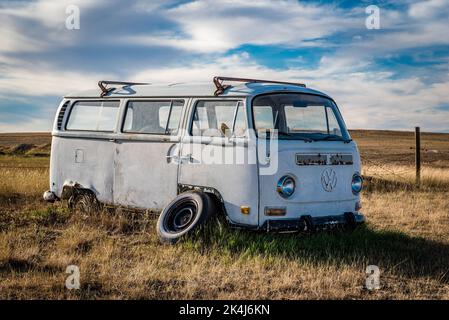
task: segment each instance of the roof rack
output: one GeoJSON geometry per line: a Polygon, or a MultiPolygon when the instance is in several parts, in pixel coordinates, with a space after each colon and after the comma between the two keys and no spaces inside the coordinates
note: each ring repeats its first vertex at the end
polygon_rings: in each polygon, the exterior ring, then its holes
{"type": "Polygon", "coordinates": [[[112,81],[102,80],[98,82],[98,86],[99,86],[102,92],[101,92],[100,96],[103,97],[109,93],[115,90],[117,88],[111,87],[112,88],[107,88],[107,84],[108,85],[114,84],[121,85],[123,89],[123,87],[135,85],[148,85],[149,83],[128,82],[117,81],[112,81]]]}
{"type": "Polygon", "coordinates": [[[230,85],[226,85],[222,83],[225,81],[243,82],[260,83],[284,84],[306,87],[306,85],[302,83],[287,82],[281,81],[264,80],[258,79],[238,78],[217,76],[213,78],[213,81],[216,87],[216,91],[214,93],[215,97],[223,93],[226,89],[230,87],[230,85]]]}

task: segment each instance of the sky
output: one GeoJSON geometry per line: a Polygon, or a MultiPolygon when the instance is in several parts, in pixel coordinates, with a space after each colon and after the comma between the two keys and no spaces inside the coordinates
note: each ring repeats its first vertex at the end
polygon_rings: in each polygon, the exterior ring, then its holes
{"type": "Polygon", "coordinates": [[[138,81],[154,83],[194,82],[209,81],[216,75],[305,82],[307,86],[329,94],[335,99],[350,129],[377,129],[410,130],[419,125],[423,131],[449,132],[449,0],[350,1],[242,0],[153,1],[133,0],[126,1],[112,0],[0,0],[0,132],[39,131],[50,131],[55,113],[62,96],[73,91],[95,88],[99,79],[138,81]],[[367,23],[374,17],[365,9],[372,4],[379,8],[379,28],[367,28],[367,23]],[[79,29],[70,28],[73,24],[73,4],[79,9],[79,29]]]}

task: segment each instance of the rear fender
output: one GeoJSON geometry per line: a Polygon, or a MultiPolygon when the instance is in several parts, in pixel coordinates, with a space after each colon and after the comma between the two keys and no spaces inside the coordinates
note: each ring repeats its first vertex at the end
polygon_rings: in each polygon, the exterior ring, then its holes
{"type": "Polygon", "coordinates": [[[87,193],[91,194],[96,197],[96,195],[94,191],[79,184],[78,182],[69,181],[64,183],[62,190],[61,197],[62,200],[69,200],[74,198],[75,196],[83,193],[87,193]]]}

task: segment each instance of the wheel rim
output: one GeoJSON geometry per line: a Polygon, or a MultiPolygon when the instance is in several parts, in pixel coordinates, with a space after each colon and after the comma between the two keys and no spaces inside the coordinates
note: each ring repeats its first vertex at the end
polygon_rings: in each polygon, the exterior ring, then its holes
{"type": "Polygon", "coordinates": [[[164,226],[167,231],[171,233],[176,233],[184,230],[188,228],[193,222],[197,214],[198,208],[198,204],[194,201],[189,199],[187,200],[181,201],[168,211],[164,222],[164,226]]]}

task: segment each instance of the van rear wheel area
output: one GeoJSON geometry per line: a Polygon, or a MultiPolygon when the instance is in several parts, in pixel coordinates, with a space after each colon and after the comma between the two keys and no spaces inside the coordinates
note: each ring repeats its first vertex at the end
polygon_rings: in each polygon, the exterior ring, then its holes
{"type": "Polygon", "coordinates": [[[157,224],[157,233],[160,241],[164,243],[174,244],[181,238],[189,234],[205,223],[208,218],[213,214],[215,206],[213,201],[210,196],[203,192],[195,191],[190,192],[186,192],[179,195],[169,204],[164,208],[159,217],[157,224]]]}
{"type": "Polygon", "coordinates": [[[101,206],[96,197],[92,192],[87,191],[81,192],[83,191],[74,193],[69,199],[68,204],[73,216],[80,217],[82,221],[96,214],[101,210],[101,206]]]}

